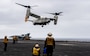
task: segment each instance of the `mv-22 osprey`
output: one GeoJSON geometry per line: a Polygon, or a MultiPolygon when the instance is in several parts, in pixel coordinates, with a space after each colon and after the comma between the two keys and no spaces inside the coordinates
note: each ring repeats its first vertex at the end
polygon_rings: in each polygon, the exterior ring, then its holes
{"type": "Polygon", "coordinates": [[[31,7],[32,6],[21,5],[23,4],[15,3],[19,5],[27,8],[25,19],[25,22],[29,21],[34,23],[32,24],[35,25],[41,25],[43,28],[43,26],[48,24],[52,21],[54,21],[54,25],[56,25],[57,24],[58,16],[59,15],[63,12],[55,13],[48,13],[54,15],[54,17],[52,18],[43,17],[43,18],[40,16],[35,14],[30,11],[31,7]],[[29,16],[31,16],[37,19],[38,20],[29,20],[29,16]]]}

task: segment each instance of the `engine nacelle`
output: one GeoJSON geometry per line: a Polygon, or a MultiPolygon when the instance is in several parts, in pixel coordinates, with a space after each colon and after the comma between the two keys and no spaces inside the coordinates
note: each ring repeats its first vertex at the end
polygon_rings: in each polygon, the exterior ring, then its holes
{"type": "Polygon", "coordinates": [[[58,20],[58,16],[56,14],[54,17],[54,25],[56,25],[58,20]]]}
{"type": "Polygon", "coordinates": [[[29,18],[30,12],[30,8],[27,8],[25,19],[25,22],[27,22],[29,18]]]}

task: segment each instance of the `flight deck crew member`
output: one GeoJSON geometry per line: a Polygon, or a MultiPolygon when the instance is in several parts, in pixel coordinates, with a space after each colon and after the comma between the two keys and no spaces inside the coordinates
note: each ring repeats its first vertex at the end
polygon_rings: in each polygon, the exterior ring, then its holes
{"type": "Polygon", "coordinates": [[[47,35],[48,35],[46,38],[44,47],[45,46],[47,49],[47,56],[52,56],[53,54],[53,50],[55,47],[55,41],[53,37],[52,38],[52,33],[48,33],[47,35]]]}
{"type": "Polygon", "coordinates": [[[36,43],[32,50],[32,56],[40,56],[40,47],[38,43],[36,43]]]}
{"type": "Polygon", "coordinates": [[[17,43],[15,42],[18,41],[17,36],[13,36],[13,44],[17,43]]]}
{"type": "Polygon", "coordinates": [[[8,40],[7,36],[5,36],[3,41],[4,45],[4,51],[7,51],[7,46],[8,40]]]}

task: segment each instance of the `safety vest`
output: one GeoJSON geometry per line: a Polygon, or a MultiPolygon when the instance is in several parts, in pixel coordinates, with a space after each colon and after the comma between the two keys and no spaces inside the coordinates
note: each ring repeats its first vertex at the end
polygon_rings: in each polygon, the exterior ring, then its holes
{"type": "Polygon", "coordinates": [[[33,51],[33,55],[39,55],[40,48],[35,48],[34,46],[33,51]]]}
{"type": "Polygon", "coordinates": [[[15,36],[14,35],[13,40],[17,41],[19,39],[15,36]]]}
{"type": "Polygon", "coordinates": [[[47,37],[46,45],[53,45],[54,39],[51,37],[47,37]]]}
{"type": "Polygon", "coordinates": [[[4,39],[3,42],[6,43],[8,42],[8,39],[4,39]]]}

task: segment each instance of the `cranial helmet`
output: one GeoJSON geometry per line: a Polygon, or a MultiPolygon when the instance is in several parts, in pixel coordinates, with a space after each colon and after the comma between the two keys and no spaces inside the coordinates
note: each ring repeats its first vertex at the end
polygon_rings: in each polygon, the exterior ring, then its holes
{"type": "Polygon", "coordinates": [[[35,44],[35,47],[39,47],[39,44],[35,44]]]}
{"type": "Polygon", "coordinates": [[[48,33],[48,36],[52,36],[52,33],[48,33]]]}

